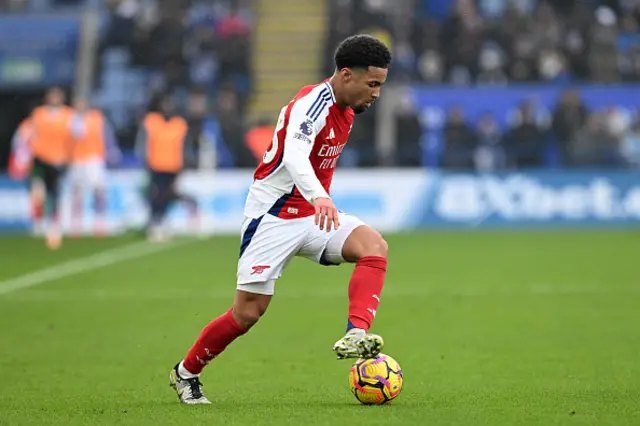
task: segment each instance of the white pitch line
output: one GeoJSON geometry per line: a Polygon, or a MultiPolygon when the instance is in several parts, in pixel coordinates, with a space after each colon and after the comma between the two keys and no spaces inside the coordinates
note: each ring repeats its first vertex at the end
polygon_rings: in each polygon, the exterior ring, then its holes
{"type": "Polygon", "coordinates": [[[136,242],[58,264],[0,282],[0,296],[20,290],[71,276],[88,272],[121,262],[130,260],[160,252],[191,242],[196,240],[177,240],[179,241],[162,244],[151,244],[147,242],[136,242]]]}

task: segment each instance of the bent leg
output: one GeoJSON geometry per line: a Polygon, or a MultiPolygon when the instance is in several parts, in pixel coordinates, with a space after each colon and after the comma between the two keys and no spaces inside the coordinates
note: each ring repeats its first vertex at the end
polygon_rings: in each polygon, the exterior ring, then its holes
{"type": "Polygon", "coordinates": [[[349,283],[349,311],[347,327],[347,332],[354,328],[366,331],[370,328],[377,311],[386,273],[387,265],[388,246],[385,240],[378,232],[355,217],[341,212],[340,217],[341,225],[339,229],[328,233],[320,231],[314,233],[314,238],[302,249],[302,255],[323,265],[338,265],[346,262],[355,264],[355,268],[349,283]]]}
{"type": "Polygon", "coordinates": [[[242,228],[241,246],[237,277],[237,290],[232,308],[205,327],[179,367],[179,376],[188,377],[198,375],[210,361],[224,351],[227,346],[237,338],[246,333],[260,318],[265,313],[274,292],[275,281],[281,274],[297,250],[301,236],[296,223],[269,216],[246,220],[242,228]]]}
{"type": "Polygon", "coordinates": [[[376,314],[386,273],[388,245],[381,235],[356,217],[340,212],[340,228],[330,232],[314,231],[301,251],[300,255],[324,265],[337,265],[347,262],[356,264],[348,286],[349,305],[347,327],[347,334],[332,347],[339,359],[360,357],[365,358],[375,357],[385,344],[380,336],[367,333],[376,314]]]}
{"type": "MultiPolygon", "coordinates": [[[[245,330],[248,330],[254,326],[266,311],[272,298],[272,294],[251,293],[251,287],[255,285],[260,288],[264,287],[264,283],[256,283],[254,284],[248,284],[241,286],[247,290],[237,290],[236,295],[232,309],[232,316],[238,325],[245,330]]],[[[274,282],[270,281],[266,286],[273,288],[274,282]]]]}
{"type": "Polygon", "coordinates": [[[377,312],[386,274],[387,266],[388,245],[381,235],[370,227],[365,225],[355,229],[346,240],[342,249],[342,255],[345,260],[356,263],[349,285],[348,293],[349,299],[349,305],[347,331],[356,328],[367,331],[371,326],[377,312]]]}
{"type": "Polygon", "coordinates": [[[266,311],[272,296],[247,292],[238,290],[236,295],[233,307],[222,315],[212,321],[205,327],[179,367],[180,376],[186,378],[200,374],[206,365],[225,350],[227,346],[250,329],[266,311]]]}

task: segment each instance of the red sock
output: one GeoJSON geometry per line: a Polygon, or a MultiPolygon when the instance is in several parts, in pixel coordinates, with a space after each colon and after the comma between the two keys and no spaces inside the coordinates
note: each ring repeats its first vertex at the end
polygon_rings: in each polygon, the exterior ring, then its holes
{"type": "Polygon", "coordinates": [[[349,302],[348,322],[347,331],[353,328],[369,329],[375,316],[378,307],[386,273],[387,259],[383,257],[375,256],[367,256],[358,260],[350,281],[348,290],[349,302]]]}
{"type": "Polygon", "coordinates": [[[239,326],[232,315],[232,310],[230,309],[225,313],[211,322],[205,327],[185,358],[183,364],[188,371],[194,374],[199,374],[210,361],[224,351],[227,346],[237,338],[247,332],[239,326]]]}

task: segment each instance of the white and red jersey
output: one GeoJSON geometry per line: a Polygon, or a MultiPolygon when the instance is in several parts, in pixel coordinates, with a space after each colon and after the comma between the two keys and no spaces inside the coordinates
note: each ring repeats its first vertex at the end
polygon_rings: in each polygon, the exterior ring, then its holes
{"type": "Polygon", "coordinates": [[[261,163],[254,174],[254,182],[250,188],[245,207],[245,217],[256,218],[268,213],[284,219],[293,219],[313,215],[315,211],[311,202],[316,198],[329,196],[330,187],[338,159],[349,137],[354,117],[354,111],[349,107],[341,107],[337,103],[331,86],[327,80],[317,85],[304,87],[289,104],[282,109],[280,114],[271,145],[264,155],[261,163]]]}

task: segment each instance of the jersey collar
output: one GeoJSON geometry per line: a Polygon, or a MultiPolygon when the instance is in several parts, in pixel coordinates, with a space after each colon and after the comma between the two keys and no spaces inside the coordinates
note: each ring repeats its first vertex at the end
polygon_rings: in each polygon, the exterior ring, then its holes
{"type": "Polygon", "coordinates": [[[324,84],[328,89],[331,95],[331,99],[334,104],[336,103],[336,100],[334,92],[332,87],[330,83],[329,84],[329,79],[328,79],[324,81],[324,84]]]}

